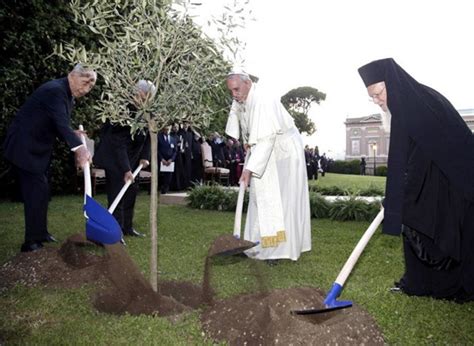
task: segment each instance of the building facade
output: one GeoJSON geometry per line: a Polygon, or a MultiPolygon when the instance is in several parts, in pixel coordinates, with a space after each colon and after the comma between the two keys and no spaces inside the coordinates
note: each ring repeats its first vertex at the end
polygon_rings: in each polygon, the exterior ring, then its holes
{"type": "MultiPolygon", "coordinates": [[[[381,114],[373,114],[365,117],[351,118],[347,118],[345,122],[346,130],[346,151],[345,160],[360,160],[363,156],[366,160],[367,164],[366,170],[368,174],[373,174],[374,168],[383,165],[387,165],[390,133],[385,131],[382,125],[381,114]]],[[[474,132],[474,109],[462,109],[458,111],[466,122],[470,129],[474,132]]]]}

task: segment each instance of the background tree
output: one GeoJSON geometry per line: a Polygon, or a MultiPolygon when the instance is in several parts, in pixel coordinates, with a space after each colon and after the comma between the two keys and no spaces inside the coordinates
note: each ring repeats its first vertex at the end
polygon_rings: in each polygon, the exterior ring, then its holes
{"type": "Polygon", "coordinates": [[[293,117],[295,121],[295,125],[301,133],[305,132],[309,135],[314,133],[316,129],[314,122],[308,117],[308,113],[313,103],[319,104],[326,98],[326,94],[313,87],[305,86],[303,87],[299,87],[291,90],[283,96],[282,95],[281,101],[285,107],[293,117]]]}
{"type": "Polygon", "coordinates": [[[174,120],[182,121],[187,120],[194,126],[207,126],[216,109],[211,109],[206,100],[222,97],[225,75],[230,65],[223,59],[214,42],[204,36],[188,15],[185,8],[178,9],[167,1],[144,0],[97,0],[92,3],[78,0],[73,0],[71,4],[75,20],[85,25],[100,38],[100,45],[97,50],[87,50],[86,46],[78,47],[71,44],[60,45],[57,50],[58,54],[70,61],[80,61],[87,66],[96,67],[104,83],[101,99],[94,107],[103,122],[108,118],[111,122],[130,126],[132,133],[138,130],[149,130],[151,137],[151,168],[152,174],[150,212],[151,242],[150,278],[153,289],[157,290],[158,271],[157,214],[157,188],[158,184],[157,153],[157,131],[174,120]],[[134,86],[139,79],[150,79],[157,88],[156,96],[148,98],[139,108],[136,116],[131,116],[127,109],[126,105],[132,101],[135,93],[134,86]]]}

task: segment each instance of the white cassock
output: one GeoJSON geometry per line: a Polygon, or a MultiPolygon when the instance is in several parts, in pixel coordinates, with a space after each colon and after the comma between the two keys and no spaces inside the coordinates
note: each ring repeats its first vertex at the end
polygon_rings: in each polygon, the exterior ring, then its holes
{"type": "Polygon", "coordinates": [[[293,119],[280,102],[280,99],[264,94],[254,82],[244,104],[233,101],[226,128],[226,133],[230,136],[238,139],[241,131],[243,141],[251,146],[250,155],[244,168],[253,172],[250,184],[250,198],[244,235],[244,239],[260,243],[255,247],[246,251],[247,256],[260,260],[273,259],[286,259],[297,260],[302,252],[311,250],[311,232],[309,198],[304,148],[301,136],[294,124],[293,119]]]}

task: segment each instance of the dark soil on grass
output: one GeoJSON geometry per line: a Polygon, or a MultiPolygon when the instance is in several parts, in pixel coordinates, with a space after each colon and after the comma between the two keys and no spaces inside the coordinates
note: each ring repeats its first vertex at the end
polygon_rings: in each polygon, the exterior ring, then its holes
{"type": "MultiPolygon", "coordinates": [[[[205,264],[202,287],[188,282],[170,281],[160,281],[158,293],[154,292],[150,285],[128,254],[125,247],[120,244],[101,247],[84,239],[83,235],[79,234],[67,239],[59,248],[47,246],[32,253],[19,253],[0,267],[0,294],[4,293],[16,285],[31,287],[77,288],[86,285],[92,285],[97,289],[91,300],[95,308],[102,312],[120,315],[126,313],[137,315],[142,314],[173,317],[187,311],[202,308],[201,320],[205,334],[208,338],[219,341],[224,341],[232,345],[260,345],[291,344],[296,345],[319,344],[384,344],[383,337],[371,316],[358,306],[319,315],[303,316],[290,314],[291,310],[316,307],[322,307],[325,293],[315,288],[293,288],[272,290],[267,286],[263,271],[267,268],[257,261],[247,259],[255,277],[257,293],[244,294],[225,299],[217,299],[212,287],[212,269],[213,258],[208,256],[205,264]]],[[[211,246],[210,251],[219,251],[211,246]]]]}

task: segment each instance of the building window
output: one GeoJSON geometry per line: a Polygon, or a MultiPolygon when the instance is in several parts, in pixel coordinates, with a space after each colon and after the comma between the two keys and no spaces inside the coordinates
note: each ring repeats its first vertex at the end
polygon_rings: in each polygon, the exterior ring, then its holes
{"type": "Polygon", "coordinates": [[[360,155],[360,140],[352,140],[352,155],[360,155]]]}

